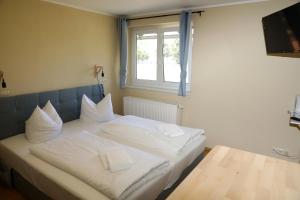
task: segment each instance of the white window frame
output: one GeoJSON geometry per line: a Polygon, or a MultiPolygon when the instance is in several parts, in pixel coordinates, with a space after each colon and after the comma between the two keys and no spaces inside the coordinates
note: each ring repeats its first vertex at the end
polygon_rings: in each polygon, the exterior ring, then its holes
{"type": "MultiPolygon", "coordinates": [[[[131,65],[132,66],[131,71],[131,81],[127,87],[132,88],[144,89],[164,92],[177,93],[179,88],[179,83],[175,82],[170,82],[164,81],[163,50],[163,33],[171,31],[179,31],[179,26],[175,27],[158,27],[152,28],[154,27],[145,28],[145,27],[132,30],[131,37],[131,52],[132,56],[131,65]],[[157,33],[157,80],[143,80],[137,79],[137,73],[136,52],[137,43],[136,36],[138,34],[145,34],[148,33],[157,33]]],[[[187,76],[188,76],[189,83],[187,83],[187,89],[188,94],[190,91],[191,79],[192,49],[192,38],[191,36],[189,48],[188,67],[188,72],[187,76]]],[[[191,35],[192,37],[192,30],[191,35]]]]}

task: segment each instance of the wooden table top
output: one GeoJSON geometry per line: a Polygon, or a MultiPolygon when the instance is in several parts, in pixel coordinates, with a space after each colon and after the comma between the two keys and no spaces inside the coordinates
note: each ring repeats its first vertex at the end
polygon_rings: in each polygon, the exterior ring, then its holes
{"type": "Polygon", "coordinates": [[[244,151],[223,146],[216,146],[176,189],[168,198],[168,200],[242,200],[270,200],[300,200],[300,164],[257,154],[244,151]]]}

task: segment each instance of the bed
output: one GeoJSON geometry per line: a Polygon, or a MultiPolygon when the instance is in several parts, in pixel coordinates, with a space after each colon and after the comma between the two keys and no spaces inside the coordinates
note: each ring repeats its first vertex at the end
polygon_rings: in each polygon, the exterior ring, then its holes
{"type": "MultiPolygon", "coordinates": [[[[81,98],[84,93],[95,102],[100,101],[103,97],[103,87],[98,85],[82,87],[62,90],[4,98],[0,98],[0,134],[1,139],[0,146],[0,154],[2,173],[8,172],[8,179],[14,187],[21,189],[26,190],[28,197],[34,199],[38,198],[42,199],[109,199],[108,197],[79,179],[55,167],[32,155],[28,150],[32,144],[27,141],[24,135],[24,122],[28,117],[36,105],[43,106],[49,99],[58,111],[64,122],[63,129],[64,135],[74,131],[86,130],[99,136],[151,153],[155,154],[169,160],[171,164],[168,171],[165,175],[157,177],[146,183],[129,195],[126,199],[154,199],[158,197],[162,199],[166,196],[166,192],[161,191],[171,187],[178,180],[182,177],[182,172],[195,161],[201,159],[204,148],[205,138],[203,134],[198,138],[190,142],[184,150],[177,157],[172,157],[160,154],[151,150],[114,136],[100,132],[101,124],[97,123],[89,123],[79,120],[81,98]]],[[[121,117],[116,114],[116,118],[121,117]]],[[[186,174],[189,171],[185,170],[186,174]]]]}

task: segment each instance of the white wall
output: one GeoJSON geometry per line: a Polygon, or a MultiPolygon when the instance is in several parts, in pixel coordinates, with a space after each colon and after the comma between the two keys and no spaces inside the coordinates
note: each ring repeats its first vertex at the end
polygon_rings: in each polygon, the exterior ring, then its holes
{"type": "Polygon", "coordinates": [[[114,17],[101,15],[50,3],[38,0],[0,0],[0,68],[4,73],[8,88],[12,95],[50,90],[80,86],[93,84],[97,83],[94,73],[93,66],[96,64],[104,66],[106,80],[104,83],[106,92],[112,92],[113,99],[116,111],[121,110],[117,107],[120,103],[119,94],[115,80],[115,59],[117,51],[117,37],[116,18],[114,17]]]}
{"type": "Polygon", "coordinates": [[[290,0],[278,0],[272,1],[208,9],[201,17],[195,15],[194,20],[195,31],[193,51],[192,78],[192,87],[190,96],[184,97],[179,97],[174,94],[160,93],[128,88],[122,91],[122,95],[131,95],[173,103],[181,103],[184,107],[183,124],[187,126],[204,128],[208,137],[207,146],[212,147],[218,144],[225,145],[268,155],[273,155],[272,150],[273,145],[287,148],[293,154],[300,156],[300,130],[294,127],[289,126],[287,110],[292,109],[295,96],[300,93],[300,59],[266,56],[265,47],[261,18],[297,2],[290,0]]]}

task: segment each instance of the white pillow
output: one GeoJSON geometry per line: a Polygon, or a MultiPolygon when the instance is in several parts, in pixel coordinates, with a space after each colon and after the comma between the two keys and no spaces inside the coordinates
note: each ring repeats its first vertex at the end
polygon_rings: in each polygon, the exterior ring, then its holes
{"type": "Polygon", "coordinates": [[[50,99],[46,104],[43,109],[51,118],[54,122],[56,122],[61,128],[63,124],[63,123],[62,119],[61,119],[53,105],[51,104],[50,99]]]}
{"type": "Polygon", "coordinates": [[[45,142],[52,139],[56,137],[61,133],[62,125],[62,121],[60,117],[58,115],[56,111],[50,102],[48,102],[46,106],[45,106],[43,111],[39,106],[37,106],[28,120],[26,121],[25,126],[25,135],[29,142],[34,143],[40,143],[45,142]]]}
{"type": "Polygon", "coordinates": [[[109,94],[107,94],[97,105],[85,95],[83,95],[82,99],[81,108],[81,112],[80,119],[85,121],[92,122],[102,122],[109,121],[115,119],[114,113],[113,112],[113,108],[111,100],[111,95],[109,94]]]}

